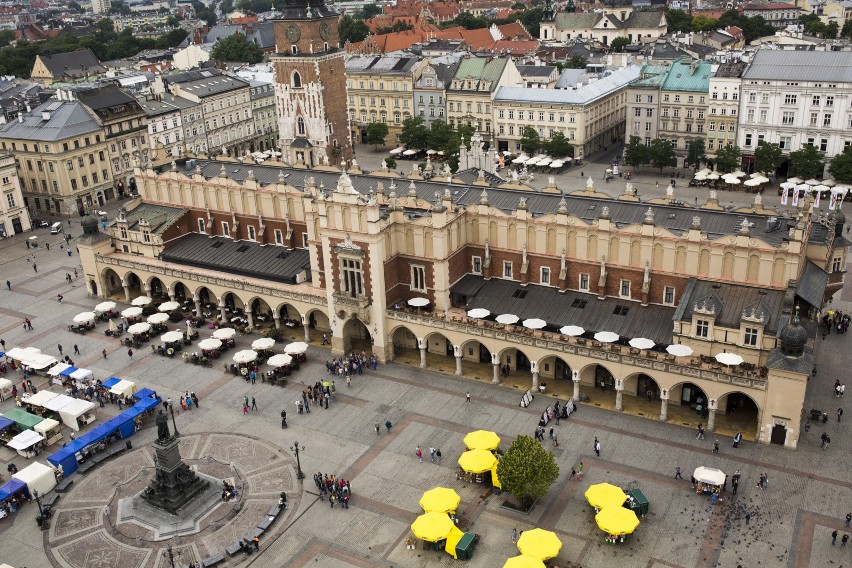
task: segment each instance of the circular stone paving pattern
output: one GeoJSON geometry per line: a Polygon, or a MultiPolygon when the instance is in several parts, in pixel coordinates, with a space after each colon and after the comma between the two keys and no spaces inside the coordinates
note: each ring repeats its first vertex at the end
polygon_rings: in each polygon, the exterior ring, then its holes
{"type": "Polygon", "coordinates": [[[265,520],[267,511],[277,503],[281,491],[287,492],[288,506],[260,538],[263,543],[284,531],[289,513],[298,510],[302,492],[297,489],[294,459],[279,448],[255,438],[224,433],[207,433],[180,437],[180,453],[185,463],[196,471],[219,480],[230,480],[240,489],[239,499],[217,504],[199,523],[197,533],[157,541],[151,529],[133,522],[117,522],[119,500],[142,492],[154,474],[154,449],[150,445],[140,448],[103,463],[83,475],[74,474],[74,482],[56,504],[50,528],[45,534],[45,548],[53,565],[62,568],[159,568],[170,566],[165,553],[167,544],[172,544],[177,566],[225,553],[225,549],[246,536],[265,520]]]}

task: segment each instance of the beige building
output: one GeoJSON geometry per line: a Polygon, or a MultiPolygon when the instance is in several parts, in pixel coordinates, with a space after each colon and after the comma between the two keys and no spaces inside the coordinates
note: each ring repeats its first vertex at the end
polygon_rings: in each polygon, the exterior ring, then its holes
{"type": "Polygon", "coordinates": [[[37,55],[31,74],[31,79],[47,86],[57,83],[74,83],[95,81],[107,73],[107,69],[101,65],[99,60],[90,49],[85,49],[66,53],[37,55]]]}
{"type": "Polygon", "coordinates": [[[156,95],[138,96],[137,100],[146,115],[148,126],[148,137],[150,145],[149,157],[155,166],[171,162],[174,158],[182,156],[185,151],[189,146],[184,138],[184,125],[189,131],[189,124],[184,122],[184,116],[191,111],[201,114],[201,105],[193,101],[169,93],[156,95]]]}
{"type": "Polygon", "coordinates": [[[8,151],[3,151],[0,155],[0,195],[0,233],[0,238],[16,235],[31,230],[31,219],[25,203],[18,176],[15,155],[8,151]]]}
{"type": "Polygon", "coordinates": [[[574,158],[580,159],[609,145],[623,134],[625,126],[626,86],[639,76],[640,67],[631,66],[574,89],[546,89],[501,87],[496,93],[494,99],[494,120],[497,128],[496,137],[498,151],[519,152],[524,128],[528,126],[535,128],[543,141],[549,140],[555,133],[561,132],[575,148],[574,158]]]}
{"type": "Polygon", "coordinates": [[[740,103],[741,77],[747,66],[745,62],[736,61],[720,64],[710,78],[708,106],[705,128],[707,138],[706,151],[707,157],[713,157],[717,151],[727,146],[737,144],[737,126],[740,118],[738,114],[740,103]]]}
{"type": "Polygon", "coordinates": [[[493,127],[494,115],[492,109],[495,94],[500,87],[515,87],[523,85],[523,79],[512,59],[507,57],[480,57],[464,56],[447,90],[447,122],[454,127],[462,124],[475,127],[477,133],[487,141],[493,140],[495,135],[493,127]]]}
{"type": "Polygon", "coordinates": [[[829,22],[836,21],[841,29],[848,20],[852,19],[852,0],[843,0],[839,1],[827,2],[824,7],[821,17],[829,22]]]}
{"type": "Polygon", "coordinates": [[[660,117],[660,87],[669,69],[668,65],[656,65],[646,64],[641,67],[639,76],[630,83],[626,92],[626,130],[625,141],[634,136],[641,138],[646,146],[650,146],[651,142],[659,137],[660,117]]]}
{"type": "Polygon", "coordinates": [[[278,123],[276,111],[275,89],[272,83],[253,79],[250,83],[250,89],[252,105],[252,116],[254,120],[256,137],[254,144],[254,151],[264,151],[277,149],[278,143],[278,123]]]}
{"type": "MultiPolygon", "coordinates": [[[[194,300],[196,310],[212,320],[245,309],[249,333],[275,326],[290,338],[318,340],[321,333],[330,334],[333,354],[372,350],[381,361],[392,359],[472,377],[490,377],[514,386],[576,400],[691,427],[700,422],[729,436],[741,430],[745,438],[796,448],[806,384],[815,363],[811,343],[815,327],[800,325],[796,317],[811,318],[843,281],[845,219],[840,212],[824,219],[810,214],[784,219],[756,204],[738,211],[724,212],[714,195],[698,208],[672,206],[670,198],[641,202],[631,194],[614,200],[596,191],[592,180],[585,190],[566,196],[516,189],[470,170],[427,182],[414,172],[406,179],[389,172],[349,174],[326,167],[311,170],[200,160],[187,167],[139,170],[136,174],[143,200],[129,204],[127,213],[101,235],[95,219],[87,219],[80,249],[88,293],[127,301],[140,294],[194,300]],[[546,321],[540,331],[493,321],[502,312],[546,321]],[[640,336],[658,345],[642,351],[625,343],[640,336]],[[691,348],[692,355],[671,356],[665,347],[678,344],[691,348]],[[407,299],[427,297],[426,309],[406,309],[407,299]],[[717,354],[741,356],[742,365],[720,364],[717,354]],[[594,335],[607,330],[620,336],[616,342],[603,343],[594,335]],[[475,307],[489,310],[490,317],[475,320],[466,313],[475,307]],[[585,328],[578,337],[570,336],[566,324],[585,328]]],[[[482,148],[476,143],[461,163],[482,163],[482,148]]]]}
{"type": "Polygon", "coordinates": [[[368,56],[357,56],[348,59],[345,64],[347,81],[348,109],[353,142],[366,143],[367,137],[367,127],[372,123],[383,123],[388,125],[388,136],[385,143],[392,145],[398,143],[403,122],[414,114],[414,84],[419,79],[426,62],[416,57],[368,56]]]}
{"type": "Polygon", "coordinates": [[[708,103],[710,78],[713,72],[710,62],[685,59],[681,59],[672,63],[668,70],[660,88],[660,105],[658,137],[672,142],[677,153],[679,165],[683,164],[683,158],[686,154],[687,145],[690,140],[697,139],[704,140],[705,136],[704,132],[708,103]]]}
{"type": "Polygon", "coordinates": [[[76,100],[51,100],[35,108],[31,112],[19,114],[18,119],[0,127],[0,149],[11,152],[15,155],[20,183],[26,205],[33,211],[54,215],[80,214],[88,208],[105,204],[107,200],[114,198],[112,171],[104,128],[81,102],[76,100]]]}
{"type": "Polygon", "coordinates": [[[557,12],[551,20],[543,19],[540,28],[540,36],[542,40],[565,42],[572,40],[593,40],[608,46],[615,38],[626,38],[632,43],[652,43],[667,33],[667,21],[662,11],[645,10],[634,11],[629,7],[618,7],[607,11],[581,12],[557,12]]]}

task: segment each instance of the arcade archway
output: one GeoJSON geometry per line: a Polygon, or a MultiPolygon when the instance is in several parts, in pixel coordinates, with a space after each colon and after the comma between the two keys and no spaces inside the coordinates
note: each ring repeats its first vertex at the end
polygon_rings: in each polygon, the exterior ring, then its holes
{"type": "MultiPolygon", "coordinates": [[[[760,411],[756,402],[746,394],[738,391],[725,394],[718,399],[716,414],[716,430],[725,435],[733,436],[740,431],[746,440],[755,440],[759,437],[760,421],[760,411]]],[[[777,443],[783,442],[773,441],[777,443]]]]}
{"type": "Polygon", "coordinates": [[[156,305],[157,304],[168,301],[169,301],[167,290],[168,290],[160,278],[155,276],[150,278],[148,284],[150,292],[150,296],[156,305]]]}
{"type": "Polygon", "coordinates": [[[343,353],[347,355],[354,351],[372,353],[372,337],[366,325],[356,317],[352,317],[344,324],[342,332],[343,353]]]}
{"type": "Polygon", "coordinates": [[[104,298],[113,298],[122,301],[126,301],[121,279],[112,268],[108,268],[103,271],[102,278],[102,293],[104,298]]]}
{"type": "Polygon", "coordinates": [[[190,294],[186,286],[181,282],[176,282],[173,286],[173,294],[175,301],[183,302],[191,298],[190,294]]]}

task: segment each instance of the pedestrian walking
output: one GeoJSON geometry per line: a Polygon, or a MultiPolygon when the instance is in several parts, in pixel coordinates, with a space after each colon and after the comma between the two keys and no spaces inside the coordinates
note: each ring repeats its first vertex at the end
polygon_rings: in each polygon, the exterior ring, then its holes
{"type": "Polygon", "coordinates": [[[830,436],[826,435],[825,440],[825,444],[824,444],[822,449],[824,449],[824,450],[828,448],[830,444],[830,436]]]}
{"type": "Polygon", "coordinates": [[[255,397],[251,397],[251,410],[258,410],[258,406],[257,408],[255,397]]]}
{"type": "Polygon", "coordinates": [[[390,433],[392,425],[391,421],[388,419],[387,421],[386,419],[385,426],[386,428],[388,433],[390,433]]]}
{"type": "Polygon", "coordinates": [[[11,284],[9,280],[6,281],[7,288],[10,292],[11,290],[11,284]]]}
{"type": "Polygon", "coordinates": [[[248,406],[244,404],[243,409],[244,416],[248,414],[249,410],[248,406]]]}
{"type": "Polygon", "coordinates": [[[196,408],[200,408],[198,396],[193,392],[190,393],[190,398],[191,398],[196,408]]]}
{"type": "Polygon", "coordinates": [[[59,345],[58,343],[58,350],[61,357],[63,354],[63,348],[60,343],[59,345]]]}
{"type": "Polygon", "coordinates": [[[25,322],[28,331],[32,331],[33,329],[33,327],[31,321],[29,318],[25,318],[25,322]]]}
{"type": "Polygon", "coordinates": [[[515,528],[513,528],[511,533],[512,543],[513,545],[516,544],[518,536],[517,529],[515,528]]]}
{"type": "Polygon", "coordinates": [[[576,469],[572,467],[569,478],[569,480],[574,480],[576,476],[576,469]]]}
{"type": "Polygon", "coordinates": [[[849,538],[849,534],[847,534],[845,533],[842,538],[841,541],[842,545],[841,543],[842,548],[846,548],[849,538]]]}
{"type": "Polygon", "coordinates": [[[248,407],[249,405],[249,397],[246,395],[244,395],[244,406],[248,407]]]}
{"type": "Polygon", "coordinates": [[[699,423],[697,427],[697,434],[696,439],[700,439],[698,440],[704,439],[705,436],[703,427],[701,423],[699,423]]]}
{"type": "Polygon", "coordinates": [[[430,446],[429,450],[430,460],[433,464],[435,461],[435,448],[430,446]]]}
{"type": "Polygon", "coordinates": [[[0,346],[5,352],[5,341],[2,339],[0,339],[0,346]]]}
{"type": "Polygon", "coordinates": [[[441,464],[441,460],[442,456],[440,448],[439,447],[436,451],[436,464],[439,465],[441,464]]]}
{"type": "Polygon", "coordinates": [[[845,518],[845,527],[848,528],[850,527],[850,522],[852,522],[852,513],[847,513],[846,517],[845,518]]]}
{"type": "Polygon", "coordinates": [[[104,359],[107,359],[107,354],[106,349],[102,349],[102,354],[104,359]]]}
{"type": "Polygon", "coordinates": [[[374,425],[375,429],[377,435],[380,435],[380,425],[378,421],[376,421],[374,425]]]}
{"type": "Polygon", "coordinates": [[[594,450],[598,458],[599,456],[600,458],[600,451],[601,447],[600,443],[596,437],[595,436],[594,445],[594,450]]]}
{"type": "Polygon", "coordinates": [[[129,348],[127,353],[129,358],[132,360],[133,354],[133,352],[132,347],[130,350],[129,348]]]}
{"type": "Polygon", "coordinates": [[[682,476],[682,470],[680,466],[677,466],[676,469],[675,475],[675,479],[683,479],[682,476]]]}
{"type": "Polygon", "coordinates": [[[327,345],[328,343],[328,341],[327,334],[323,333],[325,334],[322,334],[322,345],[327,345]]]}
{"type": "Polygon", "coordinates": [[[552,426],[549,430],[549,439],[552,441],[554,437],[554,429],[552,426]]]}
{"type": "Polygon", "coordinates": [[[840,422],[844,411],[843,410],[842,408],[838,408],[837,413],[837,421],[840,422]]]}
{"type": "Polygon", "coordinates": [[[832,541],[831,543],[833,547],[834,546],[836,545],[836,541],[838,536],[838,532],[836,529],[831,533],[832,541]]]}
{"type": "Polygon", "coordinates": [[[37,265],[34,261],[32,267],[33,265],[34,272],[38,273],[37,272],[37,265]]]}
{"type": "Polygon", "coordinates": [[[74,344],[73,347],[73,351],[75,355],[80,355],[80,351],[77,344],[74,344]]]}
{"type": "Polygon", "coordinates": [[[714,441],[713,448],[713,453],[718,453],[719,451],[719,447],[720,443],[718,439],[714,441]]]}
{"type": "Polygon", "coordinates": [[[582,479],[584,467],[582,460],[578,465],[577,472],[577,476],[576,478],[578,481],[582,479]]]}
{"type": "Polygon", "coordinates": [[[746,512],[745,515],[745,521],[746,525],[748,525],[750,524],[751,514],[748,512],[746,512]]]}
{"type": "Polygon", "coordinates": [[[415,453],[417,457],[419,462],[422,463],[422,451],[419,446],[416,447],[416,451],[415,453]]]}
{"type": "Polygon", "coordinates": [[[733,439],[733,446],[734,448],[738,448],[740,441],[741,443],[742,437],[742,433],[740,432],[739,431],[733,439]]]}
{"type": "Polygon", "coordinates": [[[469,404],[471,403],[471,398],[470,393],[468,390],[466,393],[466,403],[469,404]]]}
{"type": "Polygon", "coordinates": [[[558,434],[556,433],[554,433],[552,440],[553,445],[554,447],[558,447],[559,443],[558,442],[558,434]]]}

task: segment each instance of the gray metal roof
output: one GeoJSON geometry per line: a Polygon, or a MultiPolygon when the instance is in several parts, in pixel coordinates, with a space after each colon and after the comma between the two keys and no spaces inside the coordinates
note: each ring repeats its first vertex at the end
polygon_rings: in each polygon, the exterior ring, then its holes
{"type": "Polygon", "coordinates": [[[406,75],[410,74],[412,68],[418,64],[420,59],[416,57],[364,56],[356,56],[348,59],[345,64],[345,67],[347,75],[361,73],[391,75],[406,75]]]}
{"type": "Polygon", "coordinates": [[[60,79],[66,77],[84,76],[103,73],[107,71],[100,63],[94,53],[89,49],[76,50],[78,51],[52,54],[43,54],[38,56],[39,58],[55,79],[60,79]]]}
{"type": "Polygon", "coordinates": [[[23,121],[14,120],[0,127],[0,137],[22,140],[44,141],[49,142],[77,137],[84,134],[102,132],[102,128],[91,114],[86,110],[80,101],[57,101],[51,100],[35,108],[32,112],[19,115],[23,117],[23,121]],[[50,113],[50,119],[44,120],[43,111],[50,113]]]}
{"type": "MultiPolygon", "coordinates": [[[[640,337],[648,338],[662,345],[670,345],[672,338],[672,318],[676,308],[656,305],[641,306],[639,302],[614,298],[598,299],[596,295],[572,291],[560,292],[557,288],[532,284],[521,287],[519,282],[494,278],[485,281],[481,276],[467,275],[459,281],[467,291],[477,278],[482,282],[482,286],[469,298],[466,309],[487,308],[494,316],[506,313],[514,314],[522,320],[530,318],[539,318],[548,322],[548,328],[555,330],[566,325],[578,325],[590,333],[611,331],[626,339],[640,337]],[[624,313],[624,307],[627,313],[618,316],[615,312],[624,313]]],[[[458,289],[453,285],[450,292],[458,293],[458,289]]]]}
{"type": "Polygon", "coordinates": [[[239,78],[228,75],[224,75],[214,69],[207,69],[184,72],[164,77],[169,84],[179,84],[181,89],[187,93],[203,98],[242,88],[249,88],[249,83],[239,78]]]}
{"type": "Polygon", "coordinates": [[[310,258],[308,249],[289,249],[274,245],[263,245],[248,241],[236,241],[226,237],[213,237],[195,233],[182,236],[161,253],[161,257],[164,261],[223,271],[228,273],[292,284],[296,283],[296,275],[303,271],[310,272],[310,258]]]}
{"type": "Polygon", "coordinates": [[[617,70],[610,75],[574,89],[544,89],[513,87],[500,87],[495,94],[494,102],[511,102],[557,104],[574,104],[581,105],[590,103],[615,91],[624,87],[633,80],[639,77],[640,67],[636,65],[617,70]]]}
{"type": "Polygon", "coordinates": [[[516,65],[517,69],[522,77],[549,77],[556,70],[556,66],[527,65],[516,65]]]}
{"type": "Polygon", "coordinates": [[[760,49],[754,55],[751,63],[743,75],[743,80],[824,81],[834,83],[852,83],[852,56],[849,52],[833,51],[804,51],[774,50],[760,49]]]}
{"type": "Polygon", "coordinates": [[[812,262],[808,261],[805,266],[796,291],[797,295],[814,307],[819,308],[822,306],[824,293],[828,280],[828,273],[812,262]]]}
{"type": "MultiPolygon", "coordinates": [[[[139,229],[139,221],[143,219],[148,222],[150,232],[159,235],[186,213],[186,209],[145,203],[141,203],[140,205],[129,211],[125,212],[128,229],[135,231],[139,229]]],[[[116,222],[114,219],[110,226],[115,226],[116,222]]]]}
{"type": "Polygon", "coordinates": [[[147,117],[153,117],[180,111],[193,107],[199,106],[200,103],[178,96],[167,94],[163,96],[163,100],[149,99],[143,96],[136,97],[137,101],[145,112],[147,117]]]}
{"type": "Polygon", "coordinates": [[[715,324],[722,327],[739,328],[744,316],[756,318],[763,322],[766,335],[776,335],[780,328],[780,318],[783,308],[785,292],[781,290],[771,290],[757,287],[714,282],[695,278],[690,278],[682,294],[674,319],[678,321],[691,321],[695,308],[715,310],[715,324]]]}
{"type": "Polygon", "coordinates": [[[237,33],[244,35],[248,40],[254,43],[263,49],[275,48],[273,22],[260,22],[262,23],[244,24],[221,24],[213,26],[206,35],[205,40],[209,43],[213,43],[231,36],[237,33]]]}
{"type": "MultiPolygon", "coordinates": [[[[700,217],[701,229],[711,240],[727,235],[737,235],[745,217],[753,226],[749,234],[777,247],[784,243],[788,234],[786,229],[787,223],[794,223],[793,219],[780,218],[781,224],[771,232],[765,232],[766,216],[665,205],[651,205],[657,225],[678,234],[688,231],[695,215],[700,217]]],[[[442,195],[448,189],[454,203],[463,207],[479,204],[483,190],[487,190],[489,205],[508,213],[515,211],[521,197],[525,199],[528,210],[533,217],[556,213],[562,197],[556,194],[449,183],[434,178],[430,181],[417,180],[413,183],[419,199],[432,202],[437,191],[442,195]]],[[[304,189],[306,178],[313,177],[318,185],[323,184],[328,192],[336,188],[340,173],[301,169],[204,160],[196,160],[203,176],[209,179],[219,175],[224,164],[228,178],[240,182],[245,181],[250,170],[262,185],[278,183],[280,172],[284,182],[298,189],[304,189]]],[[[605,206],[609,209],[610,219],[618,226],[643,224],[648,203],[565,195],[567,213],[591,224],[600,217],[605,206]]],[[[371,189],[375,190],[378,182],[383,183],[385,193],[389,194],[392,180],[368,175],[350,175],[354,189],[367,196],[371,189]]],[[[396,193],[401,196],[408,190],[411,180],[398,179],[396,193]]],[[[178,168],[186,168],[185,164],[178,163],[178,168]]],[[[191,167],[188,176],[193,173],[191,167]]]]}

